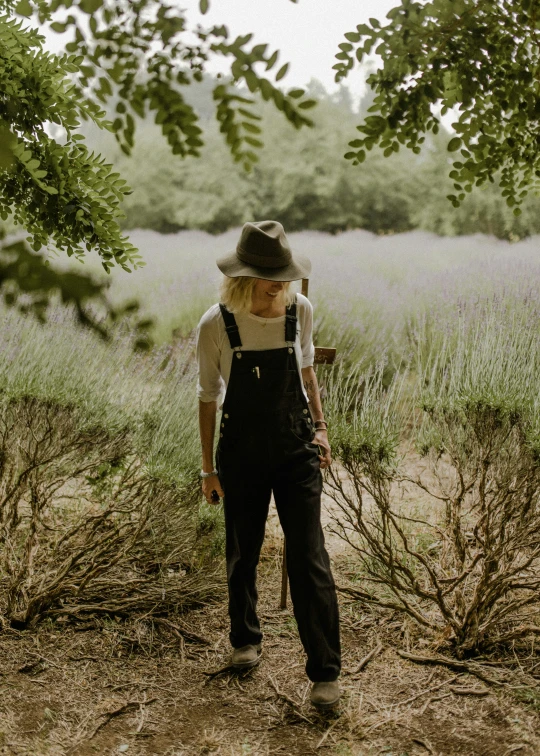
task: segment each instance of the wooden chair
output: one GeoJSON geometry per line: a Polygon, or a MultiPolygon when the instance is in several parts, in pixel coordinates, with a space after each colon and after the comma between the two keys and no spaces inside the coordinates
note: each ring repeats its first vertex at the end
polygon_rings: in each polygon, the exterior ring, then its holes
{"type": "MultiPolygon", "coordinates": [[[[282,577],[281,584],[280,609],[286,609],[287,605],[287,599],[288,577],[286,558],[285,538],[284,537],[283,546],[282,577]]],[[[320,347],[315,347],[315,355],[314,364],[331,364],[335,361],[336,353],[336,348],[320,347]]],[[[308,293],[309,279],[302,279],[302,284],[301,293],[307,297],[308,293]]]]}

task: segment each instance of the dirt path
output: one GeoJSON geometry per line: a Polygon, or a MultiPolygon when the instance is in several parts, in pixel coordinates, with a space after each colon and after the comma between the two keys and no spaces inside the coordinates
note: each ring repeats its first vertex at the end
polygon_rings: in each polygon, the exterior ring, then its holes
{"type": "MultiPolygon", "coordinates": [[[[476,694],[460,695],[449,685],[455,676],[444,669],[419,667],[400,658],[394,649],[408,647],[410,628],[399,619],[376,617],[341,599],[344,655],[343,702],[336,714],[320,715],[309,706],[309,686],[303,670],[304,660],[291,611],[278,611],[280,537],[274,514],[270,520],[260,572],[261,613],[265,635],[263,660],[257,669],[237,676],[227,671],[212,677],[205,673],[226,667],[229,655],[227,614],[225,603],[177,618],[178,627],[200,636],[199,642],[186,636],[184,642],[173,629],[143,621],[128,623],[101,620],[83,625],[42,624],[36,631],[20,633],[6,628],[0,635],[2,666],[0,672],[0,753],[21,756],[93,756],[97,754],[139,756],[198,756],[202,754],[241,756],[332,754],[339,756],[418,756],[428,754],[447,756],[529,756],[540,753],[540,720],[536,710],[517,703],[514,696],[490,689],[466,675],[454,682],[476,694]],[[385,650],[359,674],[352,674],[363,656],[380,642],[385,650]]],[[[337,581],[350,567],[347,556],[329,534],[337,581]]]]}

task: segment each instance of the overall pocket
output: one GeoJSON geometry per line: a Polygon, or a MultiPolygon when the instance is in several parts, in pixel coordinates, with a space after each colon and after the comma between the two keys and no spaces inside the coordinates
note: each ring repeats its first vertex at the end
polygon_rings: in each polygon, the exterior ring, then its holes
{"type": "Polygon", "coordinates": [[[313,441],[315,434],[315,430],[310,417],[304,414],[299,415],[297,414],[290,414],[290,430],[293,436],[299,441],[317,446],[313,441]]]}

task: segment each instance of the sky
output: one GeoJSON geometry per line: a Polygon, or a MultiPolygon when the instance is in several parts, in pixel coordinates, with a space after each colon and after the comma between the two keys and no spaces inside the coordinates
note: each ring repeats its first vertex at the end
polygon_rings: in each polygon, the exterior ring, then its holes
{"type": "MultiPolygon", "coordinates": [[[[382,20],[390,9],[398,4],[398,0],[299,0],[296,4],[288,0],[210,0],[210,9],[203,17],[199,12],[199,0],[179,0],[179,5],[188,11],[189,24],[200,22],[205,26],[226,24],[233,36],[253,32],[254,38],[250,44],[268,42],[272,51],[280,49],[279,63],[291,63],[287,76],[279,83],[285,87],[305,86],[312,77],[318,79],[329,92],[337,88],[332,67],[337,62],[334,57],[338,50],[339,43],[344,42],[344,33],[355,30],[356,25],[366,22],[371,16],[382,20]]],[[[355,100],[363,93],[364,72],[358,67],[343,82],[350,88],[355,100]]]]}
{"type": "MultiPolygon", "coordinates": [[[[398,4],[400,0],[298,0],[297,4],[288,0],[210,0],[209,10],[204,16],[199,13],[199,0],[177,0],[178,7],[187,11],[188,28],[192,28],[198,23],[205,27],[226,24],[232,37],[253,33],[252,45],[259,43],[269,43],[269,53],[277,49],[281,52],[278,63],[273,70],[274,74],[285,61],[290,63],[288,73],[278,84],[284,88],[303,87],[313,78],[319,80],[330,93],[339,87],[335,82],[332,67],[336,62],[335,56],[346,32],[355,31],[355,27],[373,17],[382,21],[390,9],[398,4]]],[[[365,70],[359,65],[342,81],[351,91],[353,101],[358,102],[365,90],[365,70]]],[[[45,27],[41,29],[47,40],[47,47],[53,51],[60,51],[65,41],[62,35],[52,33],[45,27]]],[[[206,66],[210,73],[230,73],[230,62],[217,56],[206,66]]]]}

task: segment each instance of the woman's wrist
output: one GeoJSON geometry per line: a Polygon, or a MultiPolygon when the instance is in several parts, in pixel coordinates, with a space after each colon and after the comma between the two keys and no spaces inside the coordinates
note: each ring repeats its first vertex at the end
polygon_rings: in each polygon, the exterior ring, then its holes
{"type": "Polygon", "coordinates": [[[203,468],[200,473],[200,477],[202,478],[206,478],[211,477],[218,474],[217,469],[209,470],[207,471],[203,468]]]}
{"type": "Polygon", "coordinates": [[[316,430],[323,430],[327,431],[328,426],[327,422],[323,419],[319,419],[314,421],[314,426],[316,430]]]}

